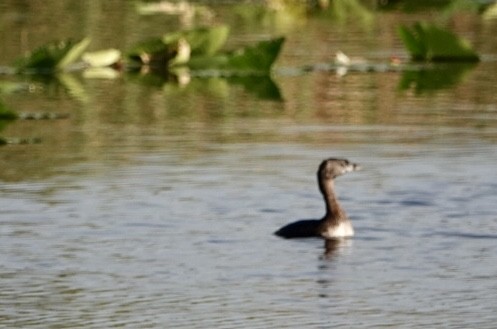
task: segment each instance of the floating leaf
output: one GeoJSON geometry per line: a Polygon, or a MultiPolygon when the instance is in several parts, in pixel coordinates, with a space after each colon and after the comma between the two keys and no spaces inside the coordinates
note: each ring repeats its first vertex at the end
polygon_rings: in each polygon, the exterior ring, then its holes
{"type": "Polygon", "coordinates": [[[210,28],[202,28],[191,30],[168,33],[161,38],[153,38],[143,41],[132,48],[127,55],[130,60],[155,67],[163,67],[184,64],[188,62],[191,56],[214,56],[225,43],[230,29],[226,26],[222,25],[210,28]]]}
{"type": "Polygon", "coordinates": [[[256,72],[268,72],[276,59],[281,49],[281,47],[284,41],[284,38],[277,38],[272,40],[259,42],[259,43],[253,46],[249,46],[230,54],[226,66],[227,69],[235,71],[256,72]]]}
{"type": "Polygon", "coordinates": [[[423,31],[419,29],[419,25],[415,25],[412,30],[405,26],[400,26],[398,32],[404,44],[411,56],[412,60],[422,60],[426,59],[427,51],[426,44],[421,41],[423,39],[422,35],[423,31]]]}
{"type": "Polygon", "coordinates": [[[171,44],[183,38],[187,41],[190,46],[192,56],[211,56],[217,53],[225,43],[229,34],[229,27],[225,25],[218,26],[207,28],[200,28],[192,30],[174,32],[166,34],[162,39],[165,44],[171,44]]]}
{"type": "Polygon", "coordinates": [[[151,38],[140,43],[134,47],[132,49],[127,55],[130,60],[150,66],[156,69],[163,69],[170,65],[184,64],[190,59],[190,47],[187,41],[183,38],[178,39],[168,44],[163,42],[162,38],[151,38]]]}
{"type": "Polygon", "coordinates": [[[456,61],[467,62],[475,62],[479,60],[478,56],[467,41],[451,32],[447,31],[428,23],[417,23],[411,28],[402,25],[399,29],[399,34],[413,60],[420,60],[438,62],[456,61]]]}
{"type": "Polygon", "coordinates": [[[38,48],[32,52],[28,54],[22,58],[18,59],[14,64],[18,72],[21,72],[29,70],[48,71],[50,72],[54,70],[57,63],[63,56],[70,44],[62,42],[56,42],[38,48]]]}
{"type": "Polygon", "coordinates": [[[59,69],[64,69],[78,59],[84,50],[88,45],[90,41],[87,37],[80,42],[76,43],[70,40],[53,42],[35,49],[34,51],[19,59],[14,64],[17,72],[33,71],[37,73],[52,73],[59,69]]]}
{"type": "Polygon", "coordinates": [[[171,57],[168,64],[169,66],[180,65],[187,63],[189,61],[191,52],[191,47],[189,43],[183,38],[180,38],[177,42],[169,47],[169,53],[171,57]]]}
{"type": "Polygon", "coordinates": [[[187,65],[191,70],[196,71],[202,71],[206,73],[205,71],[210,71],[211,73],[210,75],[221,75],[220,70],[225,70],[228,62],[228,55],[224,54],[220,54],[213,56],[199,56],[191,58],[187,65]]]}
{"type": "Polygon", "coordinates": [[[81,59],[91,67],[96,68],[108,67],[115,64],[119,62],[121,58],[121,52],[116,49],[109,49],[105,50],[84,53],[81,59]]]}
{"type": "Polygon", "coordinates": [[[262,41],[255,45],[246,47],[229,53],[208,57],[202,57],[192,58],[188,64],[192,70],[203,71],[211,71],[213,75],[237,75],[268,74],[272,65],[276,59],[284,42],[284,38],[277,38],[269,41],[262,41]]]}
{"type": "Polygon", "coordinates": [[[67,68],[67,67],[75,62],[79,59],[89,45],[91,41],[89,37],[85,38],[79,42],[68,48],[68,50],[57,64],[56,69],[62,70],[67,68]]]}
{"type": "Polygon", "coordinates": [[[127,56],[130,60],[144,64],[150,64],[156,62],[167,62],[168,58],[168,46],[163,42],[161,38],[150,38],[135,45],[127,54],[127,56]]]}

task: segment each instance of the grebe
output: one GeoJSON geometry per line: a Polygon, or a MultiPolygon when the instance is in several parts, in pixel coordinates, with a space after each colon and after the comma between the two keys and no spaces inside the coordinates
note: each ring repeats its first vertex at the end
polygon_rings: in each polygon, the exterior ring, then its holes
{"type": "Polygon", "coordinates": [[[280,237],[287,238],[322,237],[328,239],[347,237],[354,236],[354,231],[352,225],[345,212],[339,204],[334,191],[334,179],[346,173],[359,170],[360,166],[345,159],[337,159],[331,158],[325,160],[321,163],[317,172],[318,182],[320,190],[323,195],[326,206],[326,214],[321,220],[302,220],[286,225],[274,233],[280,237]]]}

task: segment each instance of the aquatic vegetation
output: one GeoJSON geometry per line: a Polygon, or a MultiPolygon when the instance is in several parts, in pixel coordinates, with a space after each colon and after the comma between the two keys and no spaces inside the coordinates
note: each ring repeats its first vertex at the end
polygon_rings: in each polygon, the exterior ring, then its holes
{"type": "Polygon", "coordinates": [[[401,38],[407,50],[410,54],[412,60],[417,61],[446,62],[450,61],[465,62],[475,62],[479,61],[479,57],[472,48],[468,41],[450,32],[431,24],[423,22],[418,22],[411,27],[401,26],[398,31],[401,38]]]}
{"type": "MultiPolygon", "coordinates": [[[[13,121],[18,120],[50,120],[65,119],[70,116],[67,114],[43,112],[33,113],[18,113],[9,109],[0,101],[0,131],[2,131],[7,125],[13,121]]],[[[37,137],[31,138],[27,138],[11,137],[7,138],[0,136],[0,146],[11,144],[36,144],[41,143],[41,139],[37,137]]]]}
{"type": "Polygon", "coordinates": [[[1,102],[0,103],[0,121],[9,121],[17,119],[18,117],[17,113],[9,109],[1,102]]]}
{"type": "Polygon", "coordinates": [[[215,56],[200,56],[196,58],[192,58],[187,65],[194,71],[217,70],[211,74],[226,75],[261,75],[268,74],[272,65],[276,59],[284,42],[284,38],[278,38],[267,41],[262,41],[253,46],[249,46],[235,51],[223,53],[215,56]]]}
{"type": "Polygon", "coordinates": [[[451,63],[449,64],[438,64],[430,68],[407,69],[402,72],[401,79],[398,86],[399,90],[414,90],[416,94],[420,94],[434,92],[439,90],[451,88],[461,82],[476,65],[476,63],[451,63]]]}
{"type": "Polygon", "coordinates": [[[356,0],[335,0],[330,2],[328,1],[323,1],[320,3],[327,3],[326,5],[322,5],[322,11],[321,15],[325,15],[343,26],[347,20],[352,20],[357,23],[357,25],[363,28],[369,29],[371,28],[375,18],[373,12],[364,5],[364,2],[356,0]]]}
{"type": "Polygon", "coordinates": [[[230,83],[242,85],[245,89],[261,98],[277,100],[281,100],[281,96],[277,87],[269,77],[270,70],[280,52],[284,38],[268,40],[234,50],[223,50],[229,34],[229,26],[220,25],[167,33],[160,37],[150,38],[141,41],[125,52],[118,49],[108,49],[85,52],[91,40],[86,38],[78,42],[68,41],[53,42],[38,48],[15,61],[12,74],[30,74],[43,80],[55,80],[69,90],[71,94],[85,101],[86,97],[83,86],[70,73],[74,71],[82,71],[82,78],[98,78],[109,79],[118,78],[124,72],[138,82],[159,87],[168,82],[173,82],[181,86],[188,84],[193,77],[226,77],[230,83]],[[261,81],[254,81],[250,76],[257,76],[261,81]],[[266,91],[262,90],[264,86],[268,87],[266,91]],[[251,87],[252,82],[257,85],[251,87]]]}
{"type": "MultiPolygon", "coordinates": [[[[278,38],[243,47],[233,51],[221,50],[225,44],[229,34],[229,28],[225,25],[207,27],[168,33],[161,37],[149,38],[140,42],[124,53],[117,49],[109,49],[90,52],[85,52],[90,42],[89,37],[78,42],[66,41],[52,42],[39,48],[17,60],[14,65],[16,73],[51,74],[66,71],[70,68],[82,70],[101,68],[112,68],[118,71],[123,70],[139,70],[143,72],[161,72],[166,75],[174,75],[178,67],[185,67],[192,71],[208,71],[213,75],[222,75],[231,76],[235,75],[268,74],[281,49],[284,38],[278,38]],[[80,58],[79,65],[75,65],[80,58]]],[[[105,77],[110,75],[93,71],[84,77],[105,77]]]]}
{"type": "Polygon", "coordinates": [[[114,49],[108,49],[92,52],[86,52],[82,55],[82,59],[85,63],[91,67],[95,68],[104,67],[109,67],[116,64],[120,62],[122,57],[121,51],[114,49]]]}
{"type": "Polygon", "coordinates": [[[227,39],[229,32],[227,25],[210,28],[202,28],[191,30],[169,33],[160,38],[149,39],[135,46],[127,55],[131,61],[156,68],[184,66],[193,71],[209,72],[213,75],[227,75],[268,74],[281,49],[285,38],[278,38],[261,42],[232,51],[221,51],[227,39]]]}
{"type": "Polygon", "coordinates": [[[32,73],[53,73],[57,71],[66,69],[77,61],[84,52],[90,43],[90,38],[85,38],[77,43],[70,40],[64,41],[56,41],[40,47],[20,58],[13,63],[17,73],[31,72],[32,73]]]}
{"type": "Polygon", "coordinates": [[[192,56],[211,56],[219,52],[226,42],[229,34],[229,27],[225,25],[216,26],[207,28],[206,27],[189,30],[173,32],[165,34],[162,38],[162,41],[166,44],[173,44],[182,39],[188,43],[190,47],[192,56]]]}
{"type": "Polygon", "coordinates": [[[155,38],[151,38],[144,40],[140,42],[134,46],[128,51],[126,55],[127,59],[134,63],[138,65],[149,65],[155,67],[162,65],[165,67],[167,63],[175,57],[174,53],[178,50],[171,44],[167,44],[163,42],[162,38],[159,37],[155,38]]]}
{"type": "MultiPolygon", "coordinates": [[[[14,120],[18,118],[17,113],[8,109],[7,108],[1,101],[0,103],[0,132],[5,127],[6,123],[14,120]]],[[[8,144],[8,140],[0,135],[0,146],[8,144]]]]}

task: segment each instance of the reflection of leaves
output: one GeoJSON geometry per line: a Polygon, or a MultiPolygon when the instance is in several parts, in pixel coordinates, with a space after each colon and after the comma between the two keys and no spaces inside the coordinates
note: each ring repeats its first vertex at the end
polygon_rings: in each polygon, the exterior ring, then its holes
{"type": "MultiPolygon", "coordinates": [[[[10,121],[16,120],[18,117],[17,113],[8,109],[1,101],[0,103],[0,131],[2,131],[8,123],[10,121]]],[[[6,145],[8,141],[0,136],[0,145],[6,145]]]]}
{"type": "MultiPolygon", "coordinates": [[[[206,83],[214,81],[223,82],[223,86],[227,87],[230,85],[241,85],[248,92],[260,99],[280,101],[282,98],[279,88],[268,75],[256,76],[252,76],[247,76],[211,77],[194,77],[189,85],[189,90],[194,90],[198,91],[204,84],[208,85],[212,85],[212,83],[206,83]]],[[[156,71],[145,74],[141,74],[137,72],[129,72],[126,76],[132,81],[147,86],[160,88],[166,85],[171,86],[182,86],[181,80],[182,76],[164,70],[163,74],[158,74],[156,71]]]]}
{"type": "Polygon", "coordinates": [[[473,50],[469,43],[464,39],[450,32],[437,27],[431,24],[425,23],[417,23],[411,28],[402,25],[399,29],[399,34],[413,60],[424,61],[435,61],[439,62],[446,61],[456,61],[475,62],[479,60],[478,56],[473,50]]]}
{"type": "Polygon", "coordinates": [[[475,63],[465,63],[463,64],[454,64],[438,65],[431,69],[412,71],[407,70],[403,72],[402,78],[399,84],[399,89],[404,90],[414,88],[415,92],[419,94],[451,87],[459,83],[468,71],[475,67],[475,63]]]}
{"type": "Polygon", "coordinates": [[[131,81],[136,82],[142,85],[147,86],[160,88],[166,83],[171,80],[171,74],[166,70],[154,70],[144,74],[138,71],[131,71],[126,74],[126,78],[127,78],[131,81]]]}
{"type": "Polygon", "coordinates": [[[243,86],[246,90],[256,96],[260,99],[269,100],[281,101],[282,97],[280,91],[278,87],[269,76],[253,76],[241,77],[236,76],[228,78],[228,82],[234,84],[239,84],[243,86]]]}
{"type": "Polygon", "coordinates": [[[57,74],[56,78],[61,85],[76,99],[83,103],[87,103],[90,99],[85,88],[81,82],[73,75],[65,73],[57,74]]]}

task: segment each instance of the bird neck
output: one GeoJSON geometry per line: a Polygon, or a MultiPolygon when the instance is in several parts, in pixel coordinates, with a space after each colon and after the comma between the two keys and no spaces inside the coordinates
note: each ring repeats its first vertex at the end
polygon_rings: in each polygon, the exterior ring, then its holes
{"type": "Polygon", "coordinates": [[[347,218],[343,209],[341,208],[334,190],[334,182],[331,178],[320,183],[320,187],[326,206],[326,212],[325,219],[328,220],[336,221],[347,218]]]}

